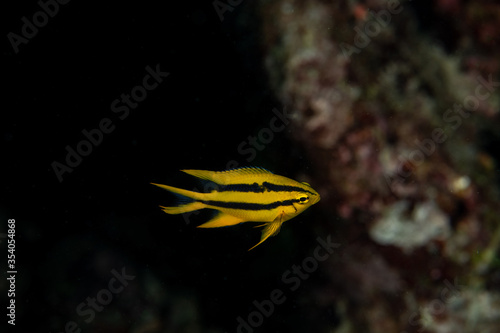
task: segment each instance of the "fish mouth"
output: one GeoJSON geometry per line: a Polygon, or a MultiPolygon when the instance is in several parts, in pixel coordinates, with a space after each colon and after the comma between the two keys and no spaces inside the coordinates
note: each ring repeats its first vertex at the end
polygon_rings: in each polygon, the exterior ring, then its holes
{"type": "Polygon", "coordinates": [[[314,204],[320,201],[321,199],[320,195],[318,194],[317,193],[314,197],[314,199],[313,204],[314,204]]]}

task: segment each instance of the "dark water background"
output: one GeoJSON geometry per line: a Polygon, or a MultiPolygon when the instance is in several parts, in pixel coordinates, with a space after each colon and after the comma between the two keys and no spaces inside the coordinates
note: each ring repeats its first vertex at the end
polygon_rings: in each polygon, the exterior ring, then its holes
{"type": "MultiPolygon", "coordinates": [[[[266,84],[254,14],[249,10],[241,20],[246,24],[238,28],[236,19],[247,5],[243,4],[221,22],[211,3],[176,2],[171,4],[124,2],[114,4],[72,2],[60,6],[58,13],[15,53],[7,38],[3,38],[3,82],[2,131],[1,232],[6,233],[8,219],[16,219],[16,326],[7,328],[14,332],[63,332],[68,321],[74,321],[83,332],[144,332],[151,321],[156,328],[149,331],[181,332],[236,331],[237,316],[245,316],[254,309],[251,301],[268,298],[274,288],[283,288],[281,274],[302,258],[315,241],[313,232],[304,228],[308,218],[305,214],[282,232],[283,238],[272,239],[281,245],[274,250],[265,244],[258,251],[246,252],[260,237],[260,231],[244,225],[222,230],[199,230],[194,227],[207,219],[203,214],[194,217],[188,225],[181,216],[167,216],[157,206],[171,201],[167,192],[154,188],[148,182],[159,182],[187,188],[199,185],[178,170],[185,168],[223,170],[232,159],[241,166],[252,165],[266,167],[278,173],[291,175],[308,166],[298,149],[290,145],[287,130],[275,134],[274,138],[255,158],[238,152],[238,146],[261,129],[269,126],[273,108],[283,110],[266,84]],[[69,173],[64,173],[60,183],[51,165],[55,161],[65,163],[67,144],[74,149],[84,137],[81,131],[95,129],[103,118],[109,118],[115,128],[69,173]],[[141,83],[148,67],[157,67],[170,74],[123,120],[111,108],[111,102],[141,83]],[[123,269],[136,278],[92,319],[76,312],[77,305],[106,288],[115,271],[123,269]]],[[[265,324],[270,331],[275,326],[284,331],[308,322],[291,296],[265,324]],[[298,316],[296,321],[282,321],[283,314],[298,316]]],[[[20,34],[23,15],[29,18],[41,9],[35,1],[11,6],[2,15],[4,37],[9,32],[20,34]]],[[[6,292],[2,291],[2,309],[6,303],[6,292]]]]}

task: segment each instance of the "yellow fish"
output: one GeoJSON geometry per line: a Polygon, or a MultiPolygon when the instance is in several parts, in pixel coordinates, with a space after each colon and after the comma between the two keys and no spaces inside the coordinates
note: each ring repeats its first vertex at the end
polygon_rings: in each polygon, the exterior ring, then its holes
{"type": "Polygon", "coordinates": [[[282,176],[276,175],[265,169],[249,167],[251,168],[242,168],[226,171],[180,170],[186,173],[196,177],[210,181],[218,185],[209,193],[194,192],[165,185],[152,183],[152,184],[184,197],[191,198],[191,202],[173,207],[160,206],[167,214],[179,214],[206,208],[220,211],[215,217],[198,227],[203,228],[212,228],[230,226],[245,222],[265,222],[260,242],[250,249],[254,248],[271,236],[276,235],[279,231],[282,223],[296,216],[320,200],[320,195],[308,184],[304,182],[299,182],[282,176]]]}

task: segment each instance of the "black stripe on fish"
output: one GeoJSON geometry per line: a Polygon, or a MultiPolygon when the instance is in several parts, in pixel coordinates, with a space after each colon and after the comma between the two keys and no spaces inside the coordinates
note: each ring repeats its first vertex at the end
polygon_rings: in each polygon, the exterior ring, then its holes
{"type": "Polygon", "coordinates": [[[261,193],[265,192],[266,188],[263,186],[255,182],[256,183],[250,184],[246,184],[244,183],[238,184],[218,185],[218,187],[216,187],[216,191],[221,192],[227,191],[242,192],[246,192],[261,193]]]}
{"type": "Polygon", "coordinates": [[[210,206],[233,209],[250,210],[270,210],[282,206],[286,206],[293,205],[293,203],[297,203],[301,201],[298,199],[289,199],[291,200],[277,201],[272,203],[266,204],[255,203],[237,202],[231,202],[210,200],[204,201],[200,201],[203,203],[210,206]]]}
{"type": "Polygon", "coordinates": [[[313,195],[315,194],[311,192],[303,189],[303,188],[297,186],[285,185],[281,185],[273,184],[268,182],[264,182],[263,185],[266,189],[270,191],[281,192],[281,191],[286,192],[293,192],[293,191],[309,193],[313,195]]]}
{"type": "Polygon", "coordinates": [[[218,185],[215,189],[216,191],[221,192],[227,191],[244,192],[262,193],[266,191],[279,192],[290,192],[295,191],[299,192],[308,193],[313,195],[315,194],[302,188],[297,186],[284,185],[280,185],[267,182],[263,182],[261,186],[256,182],[252,184],[240,184],[218,185]]]}

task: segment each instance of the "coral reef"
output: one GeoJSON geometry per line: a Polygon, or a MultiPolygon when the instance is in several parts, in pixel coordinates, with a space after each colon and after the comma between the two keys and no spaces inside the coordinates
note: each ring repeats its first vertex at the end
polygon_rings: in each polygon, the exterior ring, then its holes
{"type": "Polygon", "coordinates": [[[325,230],[334,231],[345,246],[342,260],[328,260],[325,269],[331,273],[329,283],[317,293],[329,293],[342,320],[334,332],[458,332],[495,332],[500,323],[498,267],[494,260],[499,247],[499,199],[495,166],[499,156],[484,148],[481,137],[491,135],[498,124],[499,93],[498,72],[498,5],[485,1],[463,4],[456,1],[439,1],[433,6],[388,0],[360,2],[346,1],[331,2],[282,0],[259,2],[268,72],[277,95],[293,112],[293,136],[305,149],[314,166],[309,175],[323,197],[321,205],[327,213],[324,221],[317,221],[325,230]],[[428,16],[448,21],[446,28],[434,29],[426,20],[428,16]],[[351,246],[347,239],[359,239],[357,246],[351,246]],[[337,224],[339,215],[346,222],[337,224]]]}

